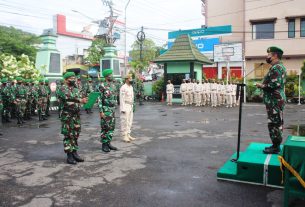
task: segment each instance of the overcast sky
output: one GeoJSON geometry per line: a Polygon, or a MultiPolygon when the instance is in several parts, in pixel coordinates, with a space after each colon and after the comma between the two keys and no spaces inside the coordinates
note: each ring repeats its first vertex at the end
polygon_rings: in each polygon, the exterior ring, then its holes
{"type": "MultiPolygon", "coordinates": [[[[69,29],[80,32],[83,26],[90,24],[90,19],[78,13],[71,11],[76,10],[94,19],[102,19],[109,15],[109,8],[102,4],[102,0],[15,0],[0,0],[0,9],[1,17],[0,24],[6,26],[12,26],[40,35],[44,29],[53,27],[53,15],[58,14],[62,14],[66,15],[69,29]]],[[[152,39],[156,44],[161,46],[166,43],[168,31],[173,30],[199,28],[204,24],[204,19],[201,13],[201,0],[131,0],[127,9],[127,47],[130,47],[136,38],[135,36],[142,26],[149,29],[145,29],[146,37],[152,39]]],[[[124,22],[124,8],[128,0],[113,0],[114,8],[121,11],[118,18],[124,22]]]]}

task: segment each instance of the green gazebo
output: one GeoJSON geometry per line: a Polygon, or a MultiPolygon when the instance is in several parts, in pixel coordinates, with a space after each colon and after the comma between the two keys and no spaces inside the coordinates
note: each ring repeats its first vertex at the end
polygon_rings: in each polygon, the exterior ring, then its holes
{"type": "Polygon", "coordinates": [[[164,53],[154,60],[155,63],[160,63],[164,64],[164,76],[165,84],[169,80],[171,80],[175,87],[175,91],[173,95],[173,101],[177,102],[181,102],[181,95],[179,92],[180,86],[182,82],[182,79],[193,79],[202,80],[202,65],[210,65],[214,63],[211,61],[197,49],[195,45],[189,35],[185,34],[178,37],[177,37],[172,47],[168,51],[164,53]]]}

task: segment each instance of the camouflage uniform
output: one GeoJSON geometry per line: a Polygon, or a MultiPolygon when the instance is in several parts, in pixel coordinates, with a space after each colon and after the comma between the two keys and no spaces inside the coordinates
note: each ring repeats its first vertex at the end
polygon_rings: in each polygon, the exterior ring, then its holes
{"type": "Polygon", "coordinates": [[[284,89],[284,85],[286,80],[286,69],[280,61],[271,67],[268,72],[264,78],[262,88],[264,92],[263,98],[264,104],[265,102],[268,118],[268,124],[269,134],[273,144],[278,147],[282,141],[283,121],[283,112],[286,100],[284,89]]]}
{"type": "Polygon", "coordinates": [[[58,86],[56,88],[55,95],[56,93],[56,98],[58,102],[58,113],[60,119],[61,117],[61,115],[63,107],[63,102],[60,98],[59,94],[61,90],[61,89],[64,85],[64,81],[61,79],[59,82],[58,86]]]}
{"type": "Polygon", "coordinates": [[[31,117],[30,118],[31,114],[31,89],[29,84],[30,80],[26,79],[25,81],[25,85],[27,97],[26,102],[26,108],[24,118],[26,119],[30,119],[31,117]]]}
{"type": "Polygon", "coordinates": [[[46,120],[46,113],[47,101],[48,93],[43,81],[44,80],[39,80],[40,83],[38,87],[38,110],[39,120],[46,120]]]}
{"type": "Polygon", "coordinates": [[[62,101],[63,107],[61,115],[61,121],[62,123],[61,132],[64,136],[64,141],[63,139],[65,153],[76,151],[79,149],[77,140],[78,140],[81,129],[80,116],[79,112],[80,112],[80,98],[79,90],[75,87],[71,86],[63,85],[58,93],[58,95],[61,101],[62,101]]]}
{"type": "MultiPolygon", "coordinates": [[[[93,89],[93,85],[92,80],[91,78],[88,78],[88,80],[84,86],[83,89],[85,98],[86,97],[88,97],[90,93],[94,91],[93,89]]],[[[91,109],[86,109],[87,114],[88,113],[92,113],[91,109]]]]}
{"type": "Polygon", "coordinates": [[[143,105],[144,95],[144,85],[143,83],[139,78],[136,82],[136,88],[135,86],[136,90],[135,91],[136,97],[138,100],[140,105],[143,105]]]}
{"type": "Polygon", "coordinates": [[[108,143],[112,141],[112,139],[115,127],[115,102],[116,104],[115,88],[112,82],[106,82],[102,84],[101,84],[99,88],[100,95],[98,99],[98,104],[100,112],[103,112],[105,116],[104,118],[101,118],[101,123],[100,121],[101,129],[101,142],[104,143],[108,143]]]}
{"type": "Polygon", "coordinates": [[[16,109],[16,113],[18,124],[24,123],[24,121],[23,119],[25,114],[27,99],[27,91],[25,86],[24,86],[21,81],[24,79],[17,79],[18,83],[16,86],[15,94],[16,102],[17,100],[16,109]]]}
{"type": "Polygon", "coordinates": [[[49,81],[47,80],[45,80],[45,87],[47,92],[47,96],[46,111],[46,115],[49,116],[50,116],[49,110],[50,108],[51,91],[51,89],[49,85],[49,81]]]}
{"type": "Polygon", "coordinates": [[[7,84],[7,80],[2,79],[2,86],[0,91],[0,95],[2,96],[3,103],[2,116],[2,122],[10,122],[9,117],[10,119],[10,114],[14,99],[14,95],[10,87],[11,86],[5,85],[7,84]]]}
{"type": "Polygon", "coordinates": [[[30,98],[30,102],[31,110],[30,108],[31,112],[31,115],[35,115],[35,112],[37,108],[38,96],[38,86],[36,86],[33,82],[32,80],[31,82],[30,89],[30,93],[29,93],[30,95],[29,100],[30,98]]]}

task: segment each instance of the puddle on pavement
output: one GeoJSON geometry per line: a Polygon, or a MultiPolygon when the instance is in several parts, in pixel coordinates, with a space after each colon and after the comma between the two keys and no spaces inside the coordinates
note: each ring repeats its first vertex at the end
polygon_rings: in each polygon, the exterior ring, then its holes
{"type": "Polygon", "coordinates": [[[305,136],[305,125],[291,125],[285,128],[286,129],[291,130],[292,135],[301,136],[305,136]]]}

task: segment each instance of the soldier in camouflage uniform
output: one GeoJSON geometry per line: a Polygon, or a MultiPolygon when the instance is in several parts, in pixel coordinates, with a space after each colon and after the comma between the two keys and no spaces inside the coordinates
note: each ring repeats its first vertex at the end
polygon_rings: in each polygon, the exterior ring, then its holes
{"type": "Polygon", "coordinates": [[[56,98],[58,102],[58,115],[60,119],[61,117],[61,115],[63,107],[63,103],[61,99],[60,98],[59,93],[61,90],[61,89],[64,85],[64,80],[62,79],[60,79],[57,87],[56,88],[55,95],[56,93],[56,98]]]}
{"type": "Polygon", "coordinates": [[[136,88],[135,86],[136,90],[135,88],[136,99],[137,98],[139,102],[139,105],[143,105],[144,95],[144,87],[143,80],[141,79],[137,79],[136,83],[135,84],[136,88]]]}
{"type": "Polygon", "coordinates": [[[6,78],[1,79],[2,85],[0,92],[1,97],[2,96],[3,101],[2,118],[2,122],[11,122],[10,119],[10,114],[11,110],[14,100],[14,94],[12,92],[11,88],[7,85],[8,81],[8,79],[6,78]]]}
{"type": "Polygon", "coordinates": [[[58,93],[59,98],[61,99],[63,106],[61,118],[62,127],[61,132],[64,136],[63,145],[64,143],[64,150],[67,155],[67,164],[75,164],[78,162],[82,162],[85,160],[79,156],[77,152],[78,148],[78,141],[79,135],[81,131],[80,114],[80,103],[87,103],[87,98],[81,98],[79,91],[76,86],[75,75],[73,72],[68,72],[63,75],[65,81],[65,85],[63,85],[58,93]]]}
{"type": "Polygon", "coordinates": [[[37,108],[38,96],[38,86],[36,85],[35,84],[33,80],[30,80],[30,105],[31,109],[30,109],[32,117],[34,114],[35,116],[35,112],[37,108]]]}
{"type": "MultiPolygon", "coordinates": [[[[88,78],[86,83],[83,88],[85,97],[88,97],[91,92],[93,92],[93,86],[92,79],[90,78],[88,78]]],[[[87,114],[90,113],[92,113],[91,109],[86,109],[87,114]]]]}
{"type": "Polygon", "coordinates": [[[44,79],[40,79],[39,81],[38,92],[38,111],[39,121],[46,120],[47,120],[46,115],[47,100],[48,94],[47,90],[44,83],[44,79]]]}
{"type": "Polygon", "coordinates": [[[25,123],[24,118],[26,108],[27,98],[27,90],[25,86],[23,84],[24,79],[20,77],[18,77],[16,78],[17,82],[15,93],[16,102],[17,102],[16,106],[16,110],[17,124],[20,124],[25,123]]]}
{"type": "Polygon", "coordinates": [[[101,127],[101,133],[102,151],[106,152],[110,152],[110,150],[117,150],[117,148],[111,145],[111,143],[115,127],[115,102],[116,104],[115,88],[113,84],[112,70],[110,69],[105,69],[102,74],[105,78],[105,82],[104,83],[100,85],[99,89],[100,95],[98,99],[98,104],[100,113],[101,123],[100,121],[101,127]]]}
{"type": "Polygon", "coordinates": [[[25,79],[24,82],[24,86],[26,90],[27,97],[26,102],[26,107],[24,117],[24,119],[28,120],[31,119],[31,110],[30,95],[31,95],[30,92],[30,87],[29,83],[30,81],[29,79],[25,79]]]}
{"type": "Polygon", "coordinates": [[[49,86],[49,81],[47,78],[45,81],[45,86],[47,93],[47,97],[46,112],[46,116],[50,116],[50,111],[49,113],[50,107],[51,92],[50,84],[49,86]]]}
{"type": "Polygon", "coordinates": [[[286,79],[286,69],[282,63],[281,60],[283,52],[280,48],[276,47],[269,47],[267,50],[268,55],[266,59],[266,62],[271,65],[270,69],[264,78],[262,83],[257,83],[256,86],[264,91],[263,100],[266,106],[267,113],[268,119],[268,124],[269,134],[272,141],[273,145],[265,148],[264,153],[269,154],[276,154],[280,152],[280,145],[282,141],[283,121],[283,111],[285,106],[286,98],[284,90],[284,87],[286,79]]]}

